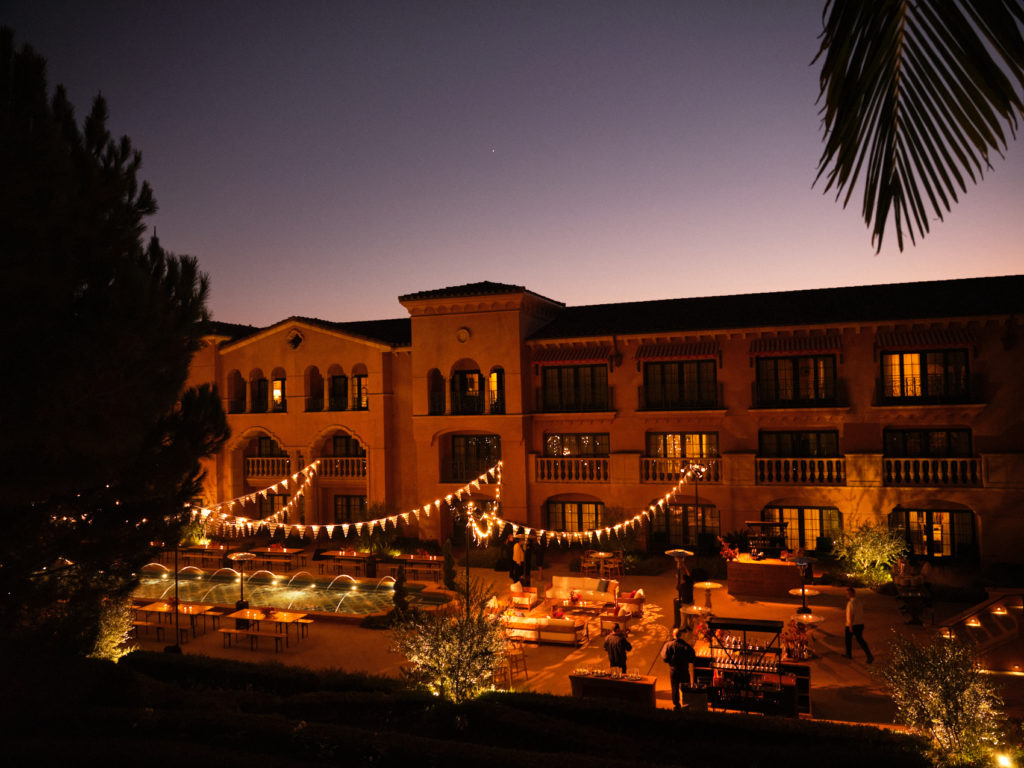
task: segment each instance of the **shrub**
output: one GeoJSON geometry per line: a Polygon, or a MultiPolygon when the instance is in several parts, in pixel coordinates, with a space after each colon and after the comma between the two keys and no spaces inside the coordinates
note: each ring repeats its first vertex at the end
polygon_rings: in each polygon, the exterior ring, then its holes
{"type": "Polygon", "coordinates": [[[927,735],[931,743],[931,755],[936,764],[942,766],[969,765],[981,760],[1000,739],[1001,701],[980,669],[975,651],[970,645],[953,639],[935,638],[925,645],[902,637],[898,637],[891,645],[892,659],[881,674],[890,689],[900,719],[907,725],[927,735]]]}
{"type": "Polygon", "coordinates": [[[864,585],[870,587],[877,587],[891,580],[891,566],[905,550],[906,544],[902,533],[890,530],[884,526],[875,526],[865,524],[850,531],[844,531],[836,542],[834,550],[836,557],[843,561],[848,571],[864,585]]]}

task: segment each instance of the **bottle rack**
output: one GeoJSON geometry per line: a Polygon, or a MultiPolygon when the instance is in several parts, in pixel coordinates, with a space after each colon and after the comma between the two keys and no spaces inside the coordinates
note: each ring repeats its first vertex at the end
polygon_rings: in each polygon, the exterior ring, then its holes
{"type": "Polygon", "coordinates": [[[766,712],[783,711],[789,708],[785,703],[781,665],[781,636],[783,621],[716,618],[707,622],[710,633],[710,652],[712,661],[714,698],[722,708],[766,712]]]}

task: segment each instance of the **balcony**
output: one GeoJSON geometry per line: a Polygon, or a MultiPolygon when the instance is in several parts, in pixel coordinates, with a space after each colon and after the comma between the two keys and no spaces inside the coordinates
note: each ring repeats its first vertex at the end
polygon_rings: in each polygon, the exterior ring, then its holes
{"type": "Polygon", "coordinates": [[[845,485],[845,460],[841,458],[764,458],[756,457],[756,483],[761,484],[798,485],[845,485]]]}
{"type": "Polygon", "coordinates": [[[451,415],[478,415],[484,413],[484,399],[482,394],[473,394],[458,392],[453,392],[451,399],[451,415]]]}
{"type": "Polygon", "coordinates": [[[977,486],[981,484],[980,460],[975,458],[888,458],[883,458],[883,476],[885,485],[898,486],[977,486]]]}
{"type": "Polygon", "coordinates": [[[367,474],[367,457],[321,457],[320,462],[320,476],[324,478],[365,478],[367,474]]]}
{"type": "Polygon", "coordinates": [[[253,457],[245,458],[244,472],[246,477],[260,477],[279,478],[287,476],[291,473],[290,466],[290,458],[286,456],[280,457],[253,457]]]}
{"type": "Polygon", "coordinates": [[[818,392],[813,397],[799,397],[794,391],[791,397],[782,397],[775,388],[754,382],[752,386],[752,401],[754,409],[800,409],[845,407],[849,404],[845,379],[837,379],[825,387],[824,391],[818,392]]]}
{"type": "Polygon", "coordinates": [[[324,404],[324,400],[323,396],[307,396],[305,399],[305,408],[306,412],[319,412],[323,410],[324,404]]]}
{"type": "Polygon", "coordinates": [[[608,458],[585,457],[560,458],[536,457],[536,481],[541,482],[609,482],[609,462],[608,458]]]}
{"type": "Polygon", "coordinates": [[[720,383],[713,393],[687,392],[666,392],[662,389],[658,389],[642,386],[638,386],[638,410],[644,411],[663,410],[714,410],[722,408],[722,387],[720,383]]]}
{"type": "Polygon", "coordinates": [[[614,410],[613,387],[602,390],[573,393],[570,397],[564,395],[560,398],[551,397],[545,398],[544,389],[537,389],[535,395],[535,402],[538,407],[538,412],[545,413],[562,413],[601,412],[614,410]]]}
{"type": "Polygon", "coordinates": [[[640,482],[661,484],[676,483],[680,480],[683,468],[692,462],[699,462],[708,467],[708,471],[699,482],[721,482],[721,459],[689,458],[656,458],[640,457],[640,482]]]}

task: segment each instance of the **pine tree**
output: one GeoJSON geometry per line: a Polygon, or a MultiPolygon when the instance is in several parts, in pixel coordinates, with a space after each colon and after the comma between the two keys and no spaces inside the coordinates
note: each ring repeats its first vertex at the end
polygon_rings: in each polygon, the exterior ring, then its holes
{"type": "Polygon", "coordinates": [[[49,95],[44,60],[27,46],[15,52],[12,30],[3,27],[0,36],[0,302],[6,311],[4,374],[0,379],[0,489],[0,519],[5,523],[0,545],[0,636],[7,641],[88,653],[96,640],[103,602],[124,598],[134,586],[134,574],[152,555],[153,540],[175,541],[186,518],[184,505],[199,492],[200,458],[215,451],[228,436],[226,420],[215,388],[185,388],[190,360],[200,342],[208,285],[194,258],[166,253],[154,236],[144,243],[145,219],[157,210],[151,188],[138,178],[142,158],[127,137],[111,138],[105,101],[98,95],[81,129],[63,87],[49,95]]]}

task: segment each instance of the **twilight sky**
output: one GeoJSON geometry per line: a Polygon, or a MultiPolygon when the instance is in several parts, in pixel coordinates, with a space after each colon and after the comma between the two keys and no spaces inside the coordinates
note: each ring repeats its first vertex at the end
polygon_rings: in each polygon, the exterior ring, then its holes
{"type": "Polygon", "coordinates": [[[143,155],[142,176],[152,184],[161,210],[151,221],[166,249],[196,256],[212,281],[210,306],[216,320],[265,325],[296,314],[343,322],[405,316],[397,295],[481,280],[515,283],[569,305],[1024,273],[1024,140],[1017,140],[923,242],[900,253],[890,228],[882,254],[875,255],[856,195],[847,210],[812,184],[821,150],[817,67],[810,64],[817,50],[823,0],[478,0],[301,2],[174,2],[5,0],[0,20],[48,60],[50,84],[64,83],[81,119],[98,90],[108,99],[113,134],[127,134],[143,155]]]}

